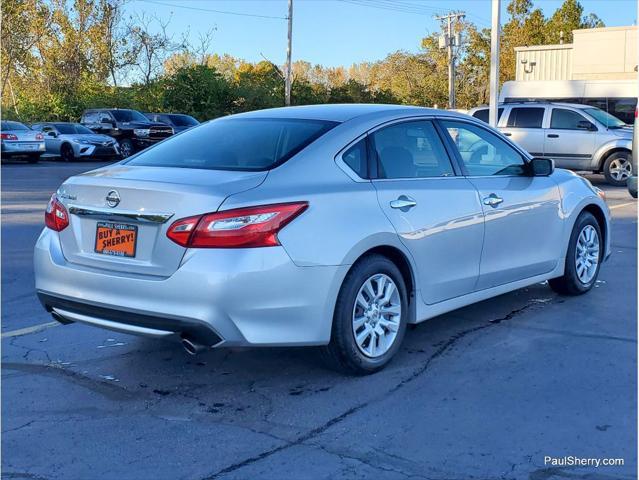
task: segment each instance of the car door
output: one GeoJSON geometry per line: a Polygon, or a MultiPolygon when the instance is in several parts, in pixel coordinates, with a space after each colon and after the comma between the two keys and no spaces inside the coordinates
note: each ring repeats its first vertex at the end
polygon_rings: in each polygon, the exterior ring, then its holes
{"type": "Polygon", "coordinates": [[[59,132],[51,125],[42,125],[42,131],[45,141],[46,152],[52,154],[59,154],[61,142],[59,138],[59,132]]]}
{"type": "Polygon", "coordinates": [[[484,227],[482,209],[474,186],[464,177],[457,175],[433,121],[420,119],[395,123],[376,130],[369,135],[375,172],[372,182],[376,189],[380,206],[393,225],[401,240],[410,252],[417,266],[416,279],[423,301],[428,305],[472,292],[478,277],[484,227]]]}
{"type": "Polygon", "coordinates": [[[485,221],[485,230],[479,277],[476,289],[481,290],[546,273],[554,269],[559,259],[562,242],[563,222],[558,185],[550,176],[532,176],[522,153],[502,139],[491,130],[478,124],[456,119],[441,119],[440,123],[446,133],[466,177],[476,187],[481,200],[485,221]]]}
{"type": "Polygon", "coordinates": [[[513,106],[510,110],[505,126],[499,130],[505,135],[533,156],[542,156],[544,145],[544,132],[542,127],[546,108],[542,106],[513,106]]]}
{"type": "Polygon", "coordinates": [[[550,119],[548,126],[545,130],[544,151],[544,156],[553,159],[557,166],[574,170],[591,168],[591,161],[597,142],[597,127],[579,112],[568,108],[552,107],[550,119]]]}

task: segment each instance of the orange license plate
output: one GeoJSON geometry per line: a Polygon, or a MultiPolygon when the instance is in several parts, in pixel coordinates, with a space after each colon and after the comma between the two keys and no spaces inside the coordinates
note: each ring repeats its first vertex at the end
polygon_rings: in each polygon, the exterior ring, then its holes
{"type": "Polygon", "coordinates": [[[137,234],[137,226],[131,225],[107,222],[97,222],[96,231],[95,252],[101,254],[125,257],[135,257],[136,252],[137,234]]]}

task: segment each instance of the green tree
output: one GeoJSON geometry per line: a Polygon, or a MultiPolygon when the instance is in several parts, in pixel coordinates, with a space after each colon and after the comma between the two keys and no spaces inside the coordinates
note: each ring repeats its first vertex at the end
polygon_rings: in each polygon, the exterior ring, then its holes
{"type": "Polygon", "coordinates": [[[163,87],[163,103],[162,108],[167,111],[183,112],[202,120],[214,118],[231,113],[233,101],[233,88],[215,69],[204,65],[194,65],[178,69],[175,73],[159,82],[163,87]]]}
{"type": "Polygon", "coordinates": [[[604,25],[603,21],[594,14],[584,15],[584,9],[580,2],[576,0],[565,0],[561,7],[557,9],[547,22],[547,36],[548,43],[559,43],[561,34],[563,31],[563,39],[565,43],[571,43],[573,39],[572,31],[577,29],[603,27],[604,25]]]}

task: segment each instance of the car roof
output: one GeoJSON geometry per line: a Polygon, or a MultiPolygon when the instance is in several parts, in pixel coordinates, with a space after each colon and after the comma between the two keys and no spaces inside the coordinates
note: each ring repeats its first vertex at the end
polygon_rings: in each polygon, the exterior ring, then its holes
{"type": "MultiPolygon", "coordinates": [[[[511,102],[500,102],[499,105],[500,108],[510,105],[525,106],[529,106],[533,107],[538,106],[546,106],[546,105],[567,107],[579,109],[592,108],[597,108],[590,105],[574,103],[563,102],[539,101],[513,101],[511,102]]],[[[487,109],[490,107],[486,105],[482,105],[473,109],[473,111],[487,109]]]]}
{"type": "Polygon", "coordinates": [[[359,117],[383,113],[392,114],[404,114],[411,115],[420,114],[424,115],[433,114],[447,114],[462,115],[452,112],[422,107],[401,105],[379,104],[325,104],[323,105],[310,105],[259,110],[233,115],[233,117],[242,118],[281,118],[315,120],[321,120],[339,122],[344,122],[359,117]]]}

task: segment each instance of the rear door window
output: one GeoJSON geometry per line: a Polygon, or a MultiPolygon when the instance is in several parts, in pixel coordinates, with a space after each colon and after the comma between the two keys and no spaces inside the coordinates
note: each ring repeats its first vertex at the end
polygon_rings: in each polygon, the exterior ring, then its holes
{"type": "Polygon", "coordinates": [[[542,126],[545,109],[537,107],[513,107],[508,118],[507,127],[520,128],[541,128],[542,126]]]}
{"type": "Polygon", "coordinates": [[[430,120],[405,122],[386,127],[377,131],[372,134],[373,141],[377,157],[379,177],[388,179],[403,178],[424,178],[448,176],[454,176],[453,167],[434,126],[430,120]]]}

